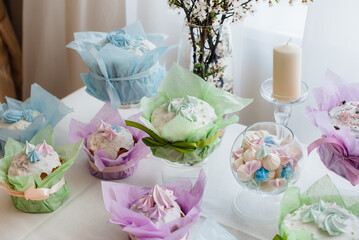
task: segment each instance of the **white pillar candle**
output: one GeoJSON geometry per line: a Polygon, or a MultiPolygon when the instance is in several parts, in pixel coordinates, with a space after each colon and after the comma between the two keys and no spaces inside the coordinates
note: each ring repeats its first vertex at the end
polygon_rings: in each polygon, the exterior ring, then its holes
{"type": "Polygon", "coordinates": [[[273,49],[273,97],[278,100],[284,102],[291,102],[296,101],[300,97],[301,93],[301,77],[302,55],[302,51],[300,46],[294,44],[290,44],[289,41],[286,44],[278,46],[273,49]]]}

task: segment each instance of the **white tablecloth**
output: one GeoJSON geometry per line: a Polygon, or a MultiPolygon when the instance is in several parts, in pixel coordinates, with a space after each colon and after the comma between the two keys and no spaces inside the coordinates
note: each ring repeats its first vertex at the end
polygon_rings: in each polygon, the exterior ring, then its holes
{"type": "MultiPolygon", "coordinates": [[[[47,214],[34,214],[24,213],[14,208],[9,196],[0,191],[0,240],[34,239],[38,240],[59,239],[108,239],[127,240],[127,234],[121,231],[120,227],[107,222],[111,215],[105,210],[102,198],[100,179],[94,177],[89,174],[86,154],[81,150],[78,158],[66,174],[66,178],[71,194],[64,204],[57,211],[47,214]]],[[[261,239],[270,240],[277,232],[277,225],[253,225],[237,217],[232,210],[233,197],[239,189],[238,184],[232,175],[229,165],[229,154],[234,140],[245,127],[238,124],[227,128],[221,145],[211,156],[208,163],[208,169],[207,184],[202,206],[203,212],[202,221],[206,216],[210,216],[223,225],[231,233],[239,239],[248,240],[261,239]]],[[[98,110],[102,107],[103,103],[85,93],[84,87],[63,99],[64,103],[74,108],[75,111],[62,120],[55,129],[55,145],[61,145],[68,144],[68,129],[71,118],[88,123],[98,110]]],[[[305,189],[322,176],[328,174],[341,190],[355,194],[359,194],[359,186],[355,187],[333,173],[329,173],[319,159],[318,155],[314,152],[305,161],[302,175],[297,185],[305,189]]],[[[161,162],[151,157],[141,161],[135,174],[126,179],[116,181],[135,185],[147,186],[161,183],[161,162]]],[[[127,117],[137,112],[138,109],[119,110],[123,117],[127,117]]],[[[191,229],[190,239],[193,239],[200,222],[191,229]]]]}

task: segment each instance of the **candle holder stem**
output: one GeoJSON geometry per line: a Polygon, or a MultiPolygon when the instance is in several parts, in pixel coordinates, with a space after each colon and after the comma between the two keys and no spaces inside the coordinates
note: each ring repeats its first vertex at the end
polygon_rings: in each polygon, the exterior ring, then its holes
{"type": "Polygon", "coordinates": [[[300,96],[296,97],[296,98],[292,96],[280,96],[276,95],[276,99],[273,95],[273,79],[271,78],[264,81],[261,86],[260,92],[262,97],[267,101],[274,104],[274,116],[276,123],[286,126],[288,125],[289,119],[291,115],[292,110],[292,106],[295,105],[299,104],[303,102],[307,99],[308,95],[308,86],[303,82],[301,82],[301,92],[300,96]],[[285,99],[281,101],[277,99],[285,99]],[[296,99],[294,100],[291,99],[296,99]]]}
{"type": "Polygon", "coordinates": [[[290,105],[286,105],[278,103],[275,103],[274,106],[274,116],[276,123],[286,126],[288,125],[288,122],[291,115],[292,110],[292,106],[290,105]]]}

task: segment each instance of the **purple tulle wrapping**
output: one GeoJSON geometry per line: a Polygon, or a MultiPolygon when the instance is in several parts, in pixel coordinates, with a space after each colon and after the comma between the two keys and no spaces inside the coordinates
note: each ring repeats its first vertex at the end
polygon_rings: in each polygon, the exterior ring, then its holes
{"type": "MultiPolygon", "coordinates": [[[[136,171],[138,164],[137,162],[135,165],[123,171],[110,173],[106,173],[93,169],[89,164],[89,168],[90,174],[98,178],[106,180],[114,180],[126,178],[132,175],[136,171]]],[[[90,155],[89,157],[91,158],[90,155]]]]}
{"type": "MultiPolygon", "coordinates": [[[[351,182],[352,186],[359,183],[359,140],[353,136],[350,135],[350,131],[348,127],[342,127],[336,131],[332,124],[328,113],[335,107],[339,105],[343,101],[359,101],[359,83],[347,83],[334,73],[328,70],[325,76],[323,87],[312,90],[318,106],[318,110],[308,106],[305,113],[308,119],[321,131],[323,135],[321,139],[322,144],[317,144],[319,156],[324,164],[327,168],[351,182]],[[336,144],[328,143],[323,143],[331,138],[335,138],[338,142],[336,144]]],[[[313,148],[311,145],[307,149],[313,148]]],[[[314,146],[315,142],[311,144],[314,146]]]]}
{"type": "MultiPolygon", "coordinates": [[[[140,140],[148,134],[138,129],[126,126],[125,122],[122,118],[117,109],[113,109],[110,103],[106,102],[100,110],[88,124],[77,121],[78,120],[71,119],[69,134],[69,141],[76,142],[80,139],[84,139],[84,143],[82,147],[90,159],[100,171],[98,171],[89,166],[91,174],[96,177],[107,180],[113,180],[126,178],[132,175],[137,168],[138,162],[150,153],[150,149],[140,140]],[[102,120],[113,125],[119,124],[119,126],[127,128],[135,138],[136,140],[135,146],[127,152],[123,153],[115,160],[106,158],[104,150],[96,151],[94,155],[92,155],[87,147],[87,139],[95,131],[101,119],[102,120]],[[122,171],[112,172],[102,172],[107,167],[114,167],[117,166],[130,167],[122,171]]],[[[142,113],[138,113],[130,117],[129,120],[139,122],[139,119],[142,113]]]]}
{"type": "Polygon", "coordinates": [[[116,224],[123,228],[123,231],[133,235],[136,239],[157,240],[163,239],[170,240],[178,240],[186,236],[193,225],[199,218],[201,210],[200,206],[205,186],[206,177],[203,171],[201,171],[198,179],[193,187],[190,179],[183,179],[163,186],[174,191],[174,194],[177,198],[176,202],[178,203],[185,215],[185,216],[165,224],[158,228],[150,219],[141,214],[135,212],[129,209],[136,201],[141,196],[146,195],[150,191],[151,187],[139,187],[120,183],[106,182],[102,181],[102,192],[106,210],[112,214],[111,222],[116,224]]]}

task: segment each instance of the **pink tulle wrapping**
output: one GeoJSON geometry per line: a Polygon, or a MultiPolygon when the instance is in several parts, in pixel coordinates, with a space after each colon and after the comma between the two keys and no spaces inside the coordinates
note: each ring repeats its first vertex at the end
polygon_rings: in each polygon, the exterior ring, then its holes
{"type": "Polygon", "coordinates": [[[123,228],[123,231],[130,233],[137,239],[156,240],[162,239],[169,240],[177,240],[183,238],[189,231],[191,227],[199,218],[201,210],[200,206],[205,186],[206,177],[203,171],[201,171],[198,180],[192,188],[191,179],[184,179],[164,186],[169,189],[174,191],[174,196],[178,198],[176,201],[184,212],[185,216],[163,225],[159,228],[148,218],[129,209],[136,201],[139,197],[149,193],[152,187],[139,187],[120,183],[106,182],[102,181],[102,192],[106,210],[112,214],[111,222],[116,224],[123,228]]]}
{"type": "MultiPolygon", "coordinates": [[[[122,118],[117,109],[113,109],[110,103],[106,102],[100,110],[88,124],[72,119],[71,120],[69,132],[69,140],[76,143],[80,139],[84,138],[84,143],[82,147],[90,159],[101,171],[98,171],[89,166],[92,175],[105,180],[112,180],[125,178],[132,175],[137,168],[138,162],[150,153],[150,149],[140,140],[148,134],[138,129],[126,126],[125,122],[122,118]],[[127,128],[135,138],[137,142],[133,148],[122,154],[115,160],[106,158],[104,150],[98,150],[93,156],[87,147],[87,139],[96,129],[101,120],[114,125],[118,124],[119,126],[127,128]],[[119,165],[132,166],[124,171],[116,172],[100,172],[106,167],[121,166],[119,165]]],[[[142,113],[139,113],[130,117],[129,120],[139,122],[139,119],[142,113]]]]}
{"type": "Polygon", "coordinates": [[[353,156],[359,156],[359,140],[353,136],[350,135],[350,130],[346,127],[342,127],[338,130],[335,130],[331,122],[328,114],[331,109],[339,105],[343,101],[359,101],[359,83],[347,83],[334,73],[328,70],[325,75],[323,87],[314,89],[313,92],[315,98],[318,106],[318,110],[308,106],[305,113],[307,117],[323,134],[322,139],[333,137],[339,141],[339,146],[346,150],[344,156],[339,156],[333,153],[332,148],[337,147],[329,143],[320,145],[318,148],[319,155],[322,161],[327,168],[351,182],[352,186],[359,183],[359,163],[347,159],[353,156]]]}

